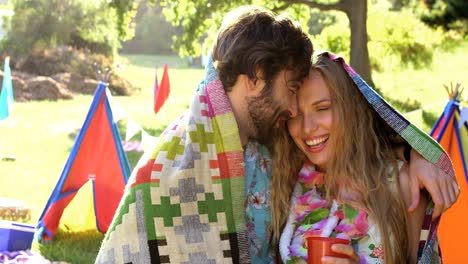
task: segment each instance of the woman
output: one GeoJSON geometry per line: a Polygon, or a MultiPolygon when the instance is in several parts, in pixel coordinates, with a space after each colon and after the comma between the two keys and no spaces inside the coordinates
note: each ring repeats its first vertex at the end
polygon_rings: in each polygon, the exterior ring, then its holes
{"type": "MultiPolygon", "coordinates": [[[[289,209],[290,214],[281,236],[280,251],[283,261],[305,262],[307,254],[304,238],[310,236],[338,237],[351,240],[351,245],[334,245],[331,250],[347,255],[350,259],[341,259],[329,257],[322,258],[323,263],[384,263],[416,263],[422,225],[428,200],[424,198],[415,212],[408,213],[406,209],[410,202],[410,192],[407,180],[408,165],[396,156],[392,139],[399,136],[379,115],[371,106],[348,73],[353,71],[339,59],[332,59],[333,55],[325,53],[319,56],[298,96],[299,115],[288,122],[289,137],[285,131],[275,147],[276,153],[289,153],[294,162],[275,160],[272,187],[273,230],[274,238],[277,238],[288,217],[280,213],[289,209]],[[294,173],[305,155],[306,160],[298,176],[294,173]],[[295,185],[292,200],[288,197],[295,185]]],[[[436,251],[436,258],[440,260],[436,251]]]]}

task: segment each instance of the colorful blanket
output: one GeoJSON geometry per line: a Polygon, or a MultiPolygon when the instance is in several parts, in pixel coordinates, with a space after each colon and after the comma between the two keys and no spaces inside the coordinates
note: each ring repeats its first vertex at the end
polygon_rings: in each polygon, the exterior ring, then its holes
{"type": "Polygon", "coordinates": [[[230,103],[211,63],[209,63],[204,81],[199,85],[189,110],[163,132],[153,152],[144,154],[127,185],[125,192],[110,228],[105,237],[96,262],[98,263],[250,263],[246,232],[244,198],[245,185],[242,148],[237,125],[230,103]]]}

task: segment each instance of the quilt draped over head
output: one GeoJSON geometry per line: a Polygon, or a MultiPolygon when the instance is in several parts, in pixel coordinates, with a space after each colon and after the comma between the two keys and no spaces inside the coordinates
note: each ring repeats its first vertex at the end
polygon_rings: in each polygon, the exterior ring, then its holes
{"type": "Polygon", "coordinates": [[[108,232],[107,232],[95,263],[250,263],[245,220],[244,193],[245,186],[243,154],[238,128],[230,103],[211,61],[207,66],[205,78],[199,85],[189,109],[176,121],[165,129],[153,151],[145,154],[134,170],[108,232]]]}
{"type": "Polygon", "coordinates": [[[368,102],[384,121],[410,145],[415,150],[427,160],[449,175],[455,177],[455,174],[452,163],[449,157],[442,147],[431,137],[426,133],[422,131],[417,127],[410,123],[407,119],[391,106],[373,89],[344,61],[344,59],[328,52],[322,52],[322,56],[326,55],[333,60],[341,62],[343,67],[364,96],[368,102]]]}
{"type": "MultiPolygon", "coordinates": [[[[428,135],[412,124],[396,110],[391,106],[374,90],[340,57],[328,52],[322,52],[318,56],[327,56],[332,60],[340,62],[343,67],[371,106],[385,122],[415,150],[427,160],[449,175],[455,177],[453,166],[449,157],[440,145],[428,135]]],[[[433,204],[431,200],[428,206],[422,225],[418,255],[418,263],[422,264],[429,263],[440,263],[441,260],[437,238],[437,229],[440,219],[440,217],[432,221],[433,204]]],[[[288,248],[291,242],[292,233],[294,229],[294,220],[290,217],[283,232],[280,244],[280,251],[285,255],[289,252],[288,248]]],[[[292,205],[296,202],[293,196],[292,205]]]]}

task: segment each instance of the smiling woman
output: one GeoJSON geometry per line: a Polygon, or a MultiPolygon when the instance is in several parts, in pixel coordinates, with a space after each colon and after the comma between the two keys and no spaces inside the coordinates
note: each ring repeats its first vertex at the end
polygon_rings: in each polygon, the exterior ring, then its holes
{"type": "MultiPolygon", "coordinates": [[[[344,254],[339,257],[326,256],[322,258],[323,263],[337,263],[343,257],[354,263],[407,263],[417,263],[419,245],[425,245],[419,253],[436,262],[441,261],[437,248],[419,241],[435,241],[435,237],[427,237],[427,232],[421,232],[421,224],[425,217],[431,218],[432,210],[425,195],[414,212],[408,213],[407,208],[411,203],[408,179],[408,164],[400,160],[394,146],[395,138],[405,134],[404,129],[416,129],[399,115],[391,116],[395,111],[384,102],[379,102],[377,110],[372,107],[379,98],[343,60],[332,55],[325,53],[319,55],[302,87],[298,93],[298,115],[289,121],[287,127],[289,134],[282,137],[275,145],[275,153],[285,153],[302,152],[306,158],[298,174],[298,168],[283,166],[284,162],[279,158],[275,159],[272,186],[272,206],[274,221],[279,226],[284,225],[285,217],[276,213],[290,194],[287,190],[292,182],[296,185],[291,198],[290,213],[280,241],[280,251],[282,260],[300,263],[308,258],[306,241],[308,237],[334,237],[349,240],[351,245],[336,245],[332,247],[332,252],[344,254]]],[[[413,148],[419,149],[417,145],[419,140],[423,140],[434,149],[438,148],[437,143],[420,133],[414,138],[405,138],[413,148]]],[[[438,222],[434,222],[424,229],[436,228],[438,222]]],[[[443,152],[439,158],[449,160],[443,152]]],[[[297,163],[289,158],[287,162],[297,163]]]]}

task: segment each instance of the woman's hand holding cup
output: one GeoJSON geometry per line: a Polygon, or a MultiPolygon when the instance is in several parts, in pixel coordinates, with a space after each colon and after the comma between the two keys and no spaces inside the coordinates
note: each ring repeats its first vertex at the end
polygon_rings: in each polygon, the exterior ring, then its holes
{"type": "Polygon", "coordinates": [[[346,256],[345,258],[341,257],[333,256],[324,256],[321,258],[322,262],[320,263],[324,263],[345,264],[358,264],[360,263],[360,259],[359,255],[355,252],[353,247],[351,245],[347,244],[334,244],[331,246],[331,250],[336,253],[341,254],[346,256]]]}

